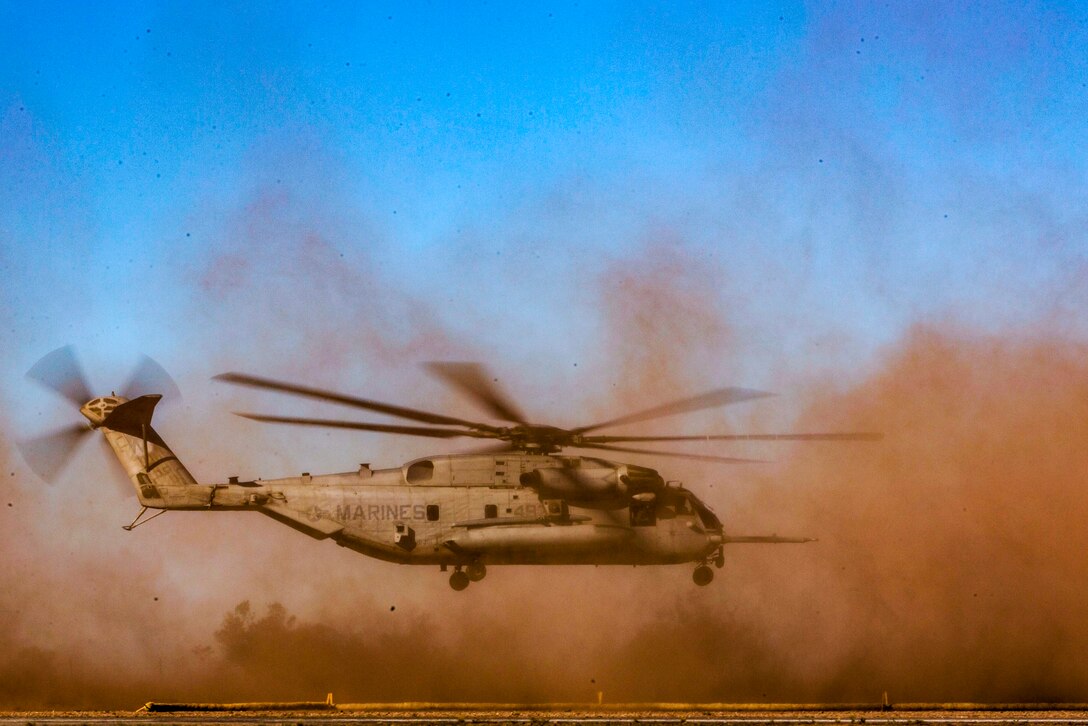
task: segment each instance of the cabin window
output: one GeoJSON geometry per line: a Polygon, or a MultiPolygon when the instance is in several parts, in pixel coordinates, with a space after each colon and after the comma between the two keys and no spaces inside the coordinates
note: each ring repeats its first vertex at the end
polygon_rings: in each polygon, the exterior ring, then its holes
{"type": "Polygon", "coordinates": [[[567,503],[562,500],[542,500],[547,516],[556,519],[567,519],[569,516],[569,511],[567,503]]]}
{"type": "Polygon", "coordinates": [[[492,518],[496,518],[498,515],[498,508],[496,504],[487,504],[484,508],[484,517],[488,519],[492,518]]]}
{"type": "Polygon", "coordinates": [[[409,483],[417,483],[429,481],[433,478],[434,470],[434,465],[432,461],[428,460],[424,460],[413,463],[409,466],[406,473],[406,478],[409,483]]]}
{"type": "Polygon", "coordinates": [[[426,517],[427,521],[435,522],[439,520],[439,505],[435,504],[431,504],[426,506],[426,517]]]}

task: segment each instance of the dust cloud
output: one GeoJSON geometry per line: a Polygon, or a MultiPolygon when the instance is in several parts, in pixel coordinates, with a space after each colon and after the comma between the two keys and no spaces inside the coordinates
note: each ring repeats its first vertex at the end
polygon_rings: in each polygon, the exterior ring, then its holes
{"type": "Polygon", "coordinates": [[[819,654],[803,674],[810,695],[840,699],[888,690],[901,700],[1082,701],[1088,699],[1088,667],[1081,656],[1088,644],[1088,626],[1080,615],[1088,604],[1085,569],[1088,466],[1088,347],[1039,330],[984,337],[949,325],[914,327],[869,381],[839,395],[816,396],[800,426],[884,431],[887,439],[875,446],[812,449],[798,455],[784,474],[790,493],[762,497],[759,505],[820,538],[804,571],[778,585],[796,594],[803,587],[816,602],[806,618],[789,623],[784,632],[819,654]]]}
{"type": "MultiPolygon", "coordinates": [[[[679,470],[736,534],[793,533],[819,537],[819,543],[784,547],[734,546],[712,586],[697,589],[680,568],[496,568],[485,582],[457,595],[432,575],[424,585],[409,571],[311,543],[269,522],[240,525],[171,520],[158,529],[154,546],[130,537],[120,545],[79,532],[119,506],[111,497],[79,504],[33,485],[5,452],[14,482],[0,539],[8,563],[0,577],[0,705],[9,708],[60,707],[130,708],[146,700],[318,700],[331,690],[340,702],[373,700],[592,701],[601,690],[609,701],[877,701],[884,690],[896,701],[1086,701],[1088,692],[1085,555],[1088,551],[1088,439],[1088,349],[1042,328],[994,336],[944,323],[917,326],[886,350],[865,378],[845,387],[812,386],[796,430],[880,430],[887,435],[881,443],[793,445],[773,470],[728,471],[680,462],[657,463],[663,471],[679,470]],[[274,596],[290,581],[293,601],[274,596]]],[[[733,328],[717,313],[719,279],[666,244],[606,271],[604,315],[614,336],[597,367],[616,376],[593,409],[603,417],[699,389],[737,342],[733,328]]],[[[332,259],[332,248],[311,238],[306,256],[332,259]]],[[[205,279],[209,295],[245,294],[205,279]]],[[[350,357],[350,349],[337,341],[333,357],[350,357]]],[[[183,447],[199,451],[207,442],[196,436],[183,447]]]]}
{"type": "Polygon", "coordinates": [[[614,388],[599,387],[610,394],[605,406],[613,412],[648,407],[648,403],[692,394],[692,379],[698,371],[713,370],[715,375],[731,379],[730,361],[727,352],[734,339],[728,316],[722,314],[719,303],[720,291],[727,286],[716,267],[684,247],[682,240],[666,237],[645,243],[635,258],[617,260],[601,275],[598,283],[602,292],[602,327],[609,344],[608,375],[614,388]]]}
{"type": "MultiPolygon", "coordinates": [[[[250,695],[270,697],[307,682],[316,693],[331,683],[346,697],[365,699],[437,698],[500,700],[584,700],[592,681],[614,700],[878,700],[884,690],[895,700],[1078,701],[1088,698],[1088,669],[1080,655],[1088,645],[1088,587],[1082,574],[1088,545],[1084,421],[1088,419],[1088,360],[1083,346],[1034,334],[1004,338],[974,336],[967,331],[915,328],[868,380],[845,392],[815,392],[799,428],[884,430],[887,439],[878,445],[798,447],[776,481],[763,483],[732,519],[820,536],[820,543],[797,548],[729,549],[730,564],[707,591],[647,592],[641,605],[652,612],[651,622],[634,625],[631,605],[615,603],[607,637],[586,633],[582,667],[565,668],[540,653],[547,643],[518,629],[513,611],[481,628],[479,618],[421,619],[392,634],[295,621],[278,605],[259,616],[245,604],[226,616],[216,636],[218,667],[265,688],[250,695]],[[439,631],[451,626],[456,633],[450,642],[439,631]]],[[[540,602],[538,608],[558,612],[556,603],[540,602]]]]}
{"type": "Polygon", "coordinates": [[[1002,336],[978,335],[956,327],[927,325],[914,327],[867,380],[843,392],[816,390],[796,427],[801,430],[882,430],[887,438],[876,446],[798,445],[783,468],[725,515],[727,526],[819,536],[820,542],[799,547],[727,548],[728,563],[709,603],[702,591],[658,611],[657,623],[625,638],[608,662],[607,681],[623,684],[617,697],[647,699],[821,701],[878,701],[884,691],[897,701],[1080,702],[1088,698],[1088,667],[1081,656],[1088,644],[1088,583],[1085,578],[1088,459],[1088,347],[1037,331],[1002,336]]]}

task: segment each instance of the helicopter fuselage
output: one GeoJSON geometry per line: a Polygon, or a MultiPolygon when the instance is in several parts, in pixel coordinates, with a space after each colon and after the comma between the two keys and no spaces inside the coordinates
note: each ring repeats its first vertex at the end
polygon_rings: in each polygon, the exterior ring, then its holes
{"type": "Polygon", "coordinates": [[[698,585],[708,584],[714,576],[708,564],[723,566],[723,544],[734,542],[802,542],[808,539],[769,537],[725,537],[720,519],[689,490],[664,480],[654,469],[592,457],[518,451],[490,454],[443,455],[417,459],[400,467],[376,470],[365,464],[351,472],[243,481],[231,476],[226,483],[199,484],[150,424],[159,395],[146,395],[130,400],[117,396],[96,398],[80,407],[91,426],[103,434],[131,480],[143,509],[126,530],[141,525],[148,510],[257,511],[317,539],[327,539],[371,557],[398,563],[454,566],[449,584],[457,591],[484,577],[489,564],[656,565],[698,562],[693,578],[698,585]]]}
{"type": "Polygon", "coordinates": [[[711,529],[700,519],[693,495],[679,488],[664,489],[642,501],[612,495],[607,484],[624,476],[625,465],[596,459],[510,453],[502,456],[442,456],[416,460],[400,468],[374,471],[362,466],[358,473],[312,477],[305,486],[283,479],[266,483],[270,489],[291,490],[293,499],[309,518],[319,517],[344,527],[334,535],[340,544],[378,558],[404,563],[459,564],[476,561],[494,564],[670,564],[704,559],[721,544],[720,529],[711,529]],[[541,471],[604,482],[597,495],[572,501],[521,483],[541,471]]]}
{"type": "Polygon", "coordinates": [[[633,497],[625,496],[623,479],[632,480],[632,469],[645,480],[650,470],[598,459],[511,453],[499,456],[449,455],[415,460],[399,468],[372,470],[367,464],[352,472],[239,482],[235,477],[223,484],[137,487],[142,505],[155,509],[226,510],[256,510],[315,538],[326,539],[372,557],[397,563],[442,565],[491,564],[670,564],[706,560],[722,546],[720,523],[692,493],[674,485],[633,497]],[[560,496],[565,478],[598,483],[598,487],[571,500],[560,496]]]}

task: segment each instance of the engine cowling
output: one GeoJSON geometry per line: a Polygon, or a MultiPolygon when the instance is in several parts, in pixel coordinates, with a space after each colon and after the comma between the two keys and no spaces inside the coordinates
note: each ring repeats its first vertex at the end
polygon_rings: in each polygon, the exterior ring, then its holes
{"type": "Polygon", "coordinates": [[[542,499],[561,499],[574,503],[607,503],[623,507],[631,496],[655,492],[664,486],[664,481],[654,470],[630,465],[608,466],[539,468],[521,475],[521,483],[536,490],[542,499]]]}
{"type": "Polygon", "coordinates": [[[664,488],[665,482],[657,471],[649,468],[627,464],[618,467],[617,472],[619,480],[628,495],[635,495],[645,493],[655,493],[664,488]]]}

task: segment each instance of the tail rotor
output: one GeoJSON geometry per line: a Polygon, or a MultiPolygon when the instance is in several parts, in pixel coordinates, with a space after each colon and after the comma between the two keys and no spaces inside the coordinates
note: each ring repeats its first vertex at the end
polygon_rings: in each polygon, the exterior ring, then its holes
{"type": "MultiPolygon", "coordinates": [[[[80,420],[43,435],[18,441],[17,446],[22,457],[32,471],[45,481],[51,483],[57,479],[76,454],[80,445],[94,429],[81,414],[80,420]]],[[[94,398],[85,373],[75,354],[73,346],[67,345],[53,351],[42,358],[28,371],[27,377],[62,396],[79,410],[94,398]]],[[[122,390],[120,398],[131,399],[147,393],[160,393],[172,399],[180,396],[177,385],[165,370],[151,358],[144,356],[122,390]]]]}

